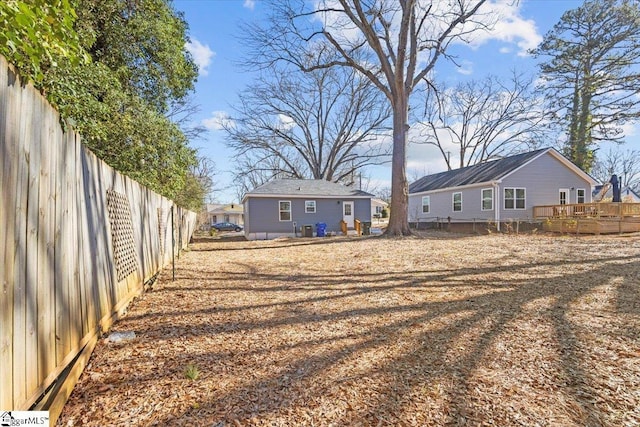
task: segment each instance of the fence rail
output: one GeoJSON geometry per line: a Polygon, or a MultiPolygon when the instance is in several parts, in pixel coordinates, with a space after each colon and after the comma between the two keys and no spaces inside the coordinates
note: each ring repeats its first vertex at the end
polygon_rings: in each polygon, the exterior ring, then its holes
{"type": "Polygon", "coordinates": [[[82,367],[78,362],[88,357],[101,331],[105,331],[147,281],[172,260],[172,254],[185,245],[194,229],[197,214],[175,207],[172,202],[113,170],[82,145],[78,133],[63,131],[59,123],[59,115],[31,85],[24,85],[11,66],[0,55],[0,403],[0,410],[23,410],[42,407],[51,409],[53,420],[70,391],[65,378],[80,374],[82,367]]]}

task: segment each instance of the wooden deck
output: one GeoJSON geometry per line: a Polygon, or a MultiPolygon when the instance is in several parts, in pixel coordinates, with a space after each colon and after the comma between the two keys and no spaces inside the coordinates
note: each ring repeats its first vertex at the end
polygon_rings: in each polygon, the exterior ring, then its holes
{"type": "Polygon", "coordinates": [[[545,219],[543,226],[546,231],[566,233],[602,234],[640,232],[640,203],[592,203],[538,206],[533,208],[534,217],[538,219],[545,219]]]}

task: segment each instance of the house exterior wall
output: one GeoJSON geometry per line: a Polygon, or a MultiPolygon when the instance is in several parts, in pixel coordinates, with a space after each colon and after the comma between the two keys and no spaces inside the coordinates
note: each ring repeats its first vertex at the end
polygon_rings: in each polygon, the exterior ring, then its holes
{"type": "Polygon", "coordinates": [[[546,154],[512,174],[501,183],[500,204],[500,216],[501,220],[516,219],[528,219],[533,217],[533,206],[559,204],[560,189],[569,189],[567,204],[577,203],[577,189],[585,189],[585,202],[591,202],[591,184],[566,166],[559,160],[550,154],[546,154]],[[524,210],[512,210],[504,209],[504,188],[516,188],[526,188],[526,205],[524,210]]]}
{"type": "Polygon", "coordinates": [[[487,183],[466,187],[413,194],[409,194],[409,222],[427,222],[450,217],[454,221],[505,221],[519,219],[531,219],[533,215],[533,206],[559,204],[560,189],[569,189],[569,199],[566,203],[577,203],[577,189],[585,189],[585,202],[591,202],[591,184],[552,155],[548,153],[515,171],[499,183],[491,184],[487,183]],[[525,209],[504,209],[504,188],[525,188],[525,209]],[[482,189],[493,189],[493,210],[482,210],[482,189]],[[462,210],[458,212],[453,212],[453,195],[459,191],[462,195],[462,210]],[[430,196],[430,213],[422,213],[422,196],[430,196]],[[499,212],[496,218],[496,208],[499,212]]]}
{"type": "Polygon", "coordinates": [[[217,212],[215,213],[209,213],[209,221],[210,225],[221,222],[229,222],[234,223],[241,226],[245,223],[243,218],[244,214],[240,213],[231,213],[217,212]],[[228,216],[228,220],[224,218],[228,216]]]}
{"type": "Polygon", "coordinates": [[[273,197],[256,197],[248,196],[244,203],[245,221],[245,235],[249,240],[262,239],[270,239],[285,236],[292,237],[296,235],[294,231],[294,223],[296,223],[297,236],[301,236],[301,227],[305,225],[314,225],[314,235],[316,230],[315,223],[327,223],[326,232],[340,232],[340,223],[342,217],[343,201],[350,201],[354,203],[354,218],[363,221],[371,221],[371,199],[337,198],[291,197],[287,196],[273,197]],[[291,221],[279,221],[279,205],[279,201],[291,201],[291,221]],[[316,200],[316,213],[305,213],[305,201],[316,200]]]}
{"type": "Polygon", "coordinates": [[[439,191],[426,194],[412,195],[409,196],[409,222],[426,221],[436,221],[439,217],[440,219],[450,217],[457,220],[467,220],[472,221],[475,219],[493,220],[494,216],[494,210],[482,211],[481,189],[492,187],[488,186],[481,186],[479,187],[464,188],[448,191],[439,191]],[[453,211],[453,193],[462,193],[462,211],[453,211]],[[422,213],[422,197],[426,195],[430,197],[430,209],[428,213],[422,213]]]}
{"type": "Polygon", "coordinates": [[[376,214],[381,215],[382,210],[386,208],[388,204],[384,202],[377,200],[372,200],[371,203],[371,211],[372,219],[376,214]]]}

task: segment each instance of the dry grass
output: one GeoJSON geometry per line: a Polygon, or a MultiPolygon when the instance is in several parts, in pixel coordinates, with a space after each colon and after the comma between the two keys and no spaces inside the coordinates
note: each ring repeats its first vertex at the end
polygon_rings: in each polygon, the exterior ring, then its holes
{"type": "Polygon", "coordinates": [[[151,291],[136,301],[127,316],[113,328],[118,331],[135,331],[137,339],[123,344],[100,342],[58,425],[313,426],[423,426],[427,425],[566,426],[640,426],[640,235],[577,238],[540,235],[460,236],[430,233],[413,239],[345,238],[244,242],[198,242],[179,261],[175,283],[167,270],[151,291]],[[198,369],[197,379],[187,378],[189,366],[198,369]]]}

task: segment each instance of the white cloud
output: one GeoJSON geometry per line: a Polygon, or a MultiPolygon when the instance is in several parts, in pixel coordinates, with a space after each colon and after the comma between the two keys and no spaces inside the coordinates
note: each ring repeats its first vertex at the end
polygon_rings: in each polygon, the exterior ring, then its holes
{"type": "Polygon", "coordinates": [[[294,120],[290,117],[286,115],[282,114],[278,114],[277,119],[278,117],[278,125],[282,127],[280,128],[283,130],[289,130],[296,126],[296,124],[294,120]]]}
{"type": "MultiPolygon", "coordinates": [[[[487,2],[481,12],[489,14],[486,16],[498,16],[497,22],[494,23],[492,31],[478,31],[473,34],[472,46],[477,47],[491,40],[496,40],[516,45],[519,49],[518,56],[528,56],[528,50],[537,47],[542,40],[542,36],[538,31],[535,21],[531,19],[524,19],[520,14],[520,10],[521,2],[516,2],[501,0],[487,2]]],[[[506,53],[503,47],[500,53],[506,53]]]]}
{"type": "Polygon", "coordinates": [[[473,63],[469,61],[465,60],[461,61],[460,66],[457,68],[457,72],[464,75],[469,75],[473,74],[473,63]]]}
{"type": "Polygon", "coordinates": [[[509,47],[501,47],[499,50],[499,52],[503,54],[507,54],[512,52],[512,49],[509,47]]]}
{"type": "Polygon", "coordinates": [[[243,7],[246,8],[250,10],[254,10],[255,6],[255,0],[244,0],[243,7]]]}
{"type": "Polygon", "coordinates": [[[211,61],[215,55],[215,52],[210,49],[208,45],[204,45],[197,40],[193,39],[186,44],[187,51],[191,53],[195,62],[198,67],[200,75],[207,76],[208,72],[207,67],[210,65],[211,61]]]}
{"type": "Polygon", "coordinates": [[[629,137],[636,136],[638,133],[638,125],[630,122],[631,123],[625,123],[625,124],[621,126],[625,137],[629,137]]]}
{"type": "Polygon", "coordinates": [[[211,130],[221,130],[228,126],[232,127],[236,124],[226,111],[213,111],[211,117],[206,119],[202,120],[202,125],[211,130]]]}

